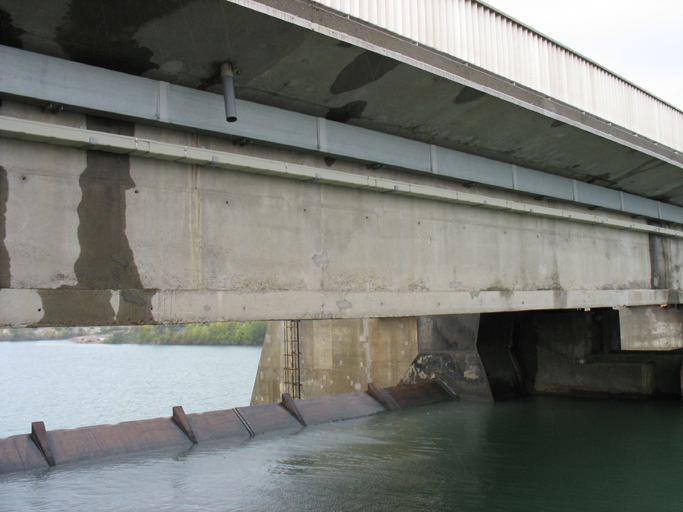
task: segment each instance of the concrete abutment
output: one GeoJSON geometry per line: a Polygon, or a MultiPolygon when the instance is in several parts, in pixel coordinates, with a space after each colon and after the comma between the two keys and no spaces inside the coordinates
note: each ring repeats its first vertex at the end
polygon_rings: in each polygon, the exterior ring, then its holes
{"type": "MultiPolygon", "coordinates": [[[[438,378],[445,379],[463,400],[502,400],[529,395],[552,395],[588,397],[650,398],[661,397],[680,398],[683,355],[683,339],[681,335],[681,311],[676,307],[651,306],[635,308],[604,308],[581,310],[549,310],[413,317],[382,319],[300,320],[300,360],[302,397],[314,397],[365,389],[372,381],[384,387],[417,383],[438,378]]],[[[285,390],[283,322],[270,322],[252,397],[252,404],[277,402],[285,390]]]]}

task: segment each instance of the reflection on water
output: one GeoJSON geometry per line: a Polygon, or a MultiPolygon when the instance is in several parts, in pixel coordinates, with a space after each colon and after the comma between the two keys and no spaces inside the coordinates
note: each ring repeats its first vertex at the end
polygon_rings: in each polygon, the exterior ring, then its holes
{"type": "Polygon", "coordinates": [[[67,341],[41,341],[37,342],[0,342],[0,437],[30,432],[31,421],[44,421],[49,430],[166,416],[170,416],[173,405],[182,405],[186,413],[207,411],[249,405],[261,351],[261,347],[217,346],[179,346],[78,344],[67,341]]]}
{"type": "Polygon", "coordinates": [[[456,403],[409,410],[362,419],[310,427],[295,435],[257,437],[236,446],[220,442],[196,446],[181,453],[169,450],[141,456],[126,457],[0,477],[0,510],[230,510],[447,511],[679,511],[683,509],[683,489],[678,480],[683,468],[683,409],[679,402],[624,402],[541,399],[492,404],[456,403]]]}

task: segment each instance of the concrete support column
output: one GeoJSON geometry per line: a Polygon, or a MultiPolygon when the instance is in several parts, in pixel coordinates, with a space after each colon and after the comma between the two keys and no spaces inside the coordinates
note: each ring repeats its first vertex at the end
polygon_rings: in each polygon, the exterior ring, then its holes
{"type": "Polygon", "coordinates": [[[418,354],[401,381],[402,384],[413,384],[421,381],[442,378],[448,381],[449,385],[463,398],[468,399],[490,400],[492,397],[485,369],[477,351],[477,341],[479,330],[480,314],[423,316],[417,318],[418,334],[418,354]]]}
{"type": "MultiPolygon", "coordinates": [[[[412,318],[309,320],[299,321],[299,337],[302,398],[308,398],[364,390],[371,381],[379,387],[396,386],[417,354],[417,318],[412,318]]],[[[284,388],[284,321],[269,322],[252,397],[252,405],[279,401],[284,388]]]]}

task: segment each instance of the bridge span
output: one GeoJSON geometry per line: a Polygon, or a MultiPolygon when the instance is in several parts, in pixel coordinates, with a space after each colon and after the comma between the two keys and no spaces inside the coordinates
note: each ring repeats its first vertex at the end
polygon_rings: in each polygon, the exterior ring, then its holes
{"type": "Polygon", "coordinates": [[[389,20],[376,11],[342,13],[319,3],[295,0],[151,2],[133,15],[111,0],[96,14],[76,0],[49,2],[0,0],[3,16],[0,71],[0,326],[92,325],[272,320],[253,401],[275,401],[288,384],[311,396],[363,388],[371,381],[385,387],[447,373],[471,397],[501,397],[520,392],[571,392],[680,395],[680,355],[653,353],[683,348],[680,303],[683,226],[683,114],[590,61],[476,1],[454,0],[440,18],[429,0],[415,3],[438,22],[413,25],[412,14],[389,20]],[[232,65],[237,96],[237,122],[225,122],[220,64],[232,65]],[[489,24],[488,47],[472,24],[453,14],[468,9],[489,24]],[[299,321],[296,340],[286,338],[286,321],[299,321]]]}

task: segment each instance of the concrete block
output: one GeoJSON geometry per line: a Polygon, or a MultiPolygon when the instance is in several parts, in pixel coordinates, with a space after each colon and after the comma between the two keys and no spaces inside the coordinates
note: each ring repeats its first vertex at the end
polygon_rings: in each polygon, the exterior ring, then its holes
{"type": "Polygon", "coordinates": [[[620,362],[582,363],[570,360],[559,355],[544,347],[538,347],[538,371],[535,381],[535,392],[539,394],[555,394],[573,396],[594,396],[640,398],[646,398],[651,396],[656,388],[653,363],[635,362],[620,362]]]}
{"type": "Polygon", "coordinates": [[[683,348],[683,312],[676,307],[643,306],[637,307],[620,308],[619,312],[621,335],[621,350],[673,350],[683,348]]]}

